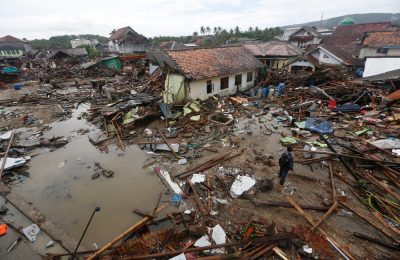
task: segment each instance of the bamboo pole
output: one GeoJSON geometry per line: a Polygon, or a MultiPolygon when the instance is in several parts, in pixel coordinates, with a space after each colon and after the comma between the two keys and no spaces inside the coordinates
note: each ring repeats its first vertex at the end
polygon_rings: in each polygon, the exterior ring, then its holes
{"type": "Polygon", "coordinates": [[[179,159],[178,155],[176,153],[165,137],[161,132],[159,132],[160,136],[161,136],[165,143],[171,151],[176,159],[179,159]]]}

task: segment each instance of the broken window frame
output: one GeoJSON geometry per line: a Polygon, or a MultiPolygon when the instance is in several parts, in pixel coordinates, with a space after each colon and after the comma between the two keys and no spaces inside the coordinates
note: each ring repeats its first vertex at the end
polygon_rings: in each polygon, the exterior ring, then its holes
{"type": "Polygon", "coordinates": [[[207,94],[213,93],[214,91],[214,85],[211,80],[208,80],[206,83],[206,88],[207,94]]]}
{"type": "Polygon", "coordinates": [[[242,74],[239,74],[235,75],[235,86],[240,86],[242,84],[242,80],[243,78],[242,74]]]}
{"type": "Polygon", "coordinates": [[[253,81],[253,71],[249,71],[251,72],[247,72],[246,82],[248,83],[249,82],[253,81]]]}
{"type": "Polygon", "coordinates": [[[222,77],[224,78],[220,78],[220,90],[228,89],[229,87],[229,77],[222,77]]]}

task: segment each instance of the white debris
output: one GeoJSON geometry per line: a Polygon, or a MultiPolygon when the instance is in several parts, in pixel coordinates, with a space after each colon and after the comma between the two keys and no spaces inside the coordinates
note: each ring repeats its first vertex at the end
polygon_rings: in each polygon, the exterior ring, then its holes
{"type": "Polygon", "coordinates": [[[240,176],[237,176],[230,189],[230,193],[231,197],[236,198],[237,198],[245,192],[249,190],[255,185],[256,181],[252,178],[248,176],[244,176],[238,175],[240,176]]]}
{"type": "MultiPolygon", "coordinates": [[[[17,167],[24,165],[27,161],[31,159],[31,157],[29,156],[24,156],[26,157],[14,158],[7,157],[4,168],[4,170],[6,170],[17,167]]],[[[0,161],[0,165],[2,165],[3,161],[4,158],[1,158],[0,161]]]]}
{"type": "MultiPolygon", "coordinates": [[[[160,150],[167,151],[171,151],[171,150],[167,144],[153,144],[153,146],[152,146],[154,151],[160,150]]],[[[174,152],[178,153],[179,151],[180,144],[170,144],[171,148],[175,151],[174,152]]]]}
{"type": "Polygon", "coordinates": [[[159,175],[160,175],[162,179],[165,183],[171,190],[172,191],[176,194],[181,194],[183,193],[179,185],[173,181],[172,180],[169,173],[164,169],[160,168],[159,171],[159,175]]]}
{"type": "Polygon", "coordinates": [[[393,149],[392,152],[395,156],[400,156],[400,149],[393,149]]]}
{"type": "Polygon", "coordinates": [[[33,224],[26,227],[22,230],[25,236],[32,242],[34,242],[36,239],[37,234],[40,232],[40,228],[35,224],[33,224]]]}
{"type": "Polygon", "coordinates": [[[187,163],[187,159],[185,158],[180,159],[178,161],[178,165],[183,165],[187,163]]]}
{"type": "MultiPolygon", "coordinates": [[[[210,234],[212,239],[217,245],[220,244],[225,244],[226,242],[226,234],[223,229],[218,223],[214,228],[208,228],[209,234],[210,234]]],[[[207,235],[203,235],[200,239],[197,240],[194,244],[195,247],[199,247],[210,246],[211,244],[207,235]]],[[[217,248],[219,249],[214,249],[209,252],[214,253],[221,253],[221,254],[225,253],[225,249],[223,248],[217,248]]]]}
{"type": "Polygon", "coordinates": [[[200,183],[205,181],[205,179],[206,179],[204,174],[193,174],[191,179],[190,182],[194,184],[196,183],[200,183]]]}
{"type": "Polygon", "coordinates": [[[304,245],[303,247],[303,251],[309,254],[312,254],[313,250],[309,245],[304,245]]]}
{"type": "Polygon", "coordinates": [[[184,253],[181,254],[169,259],[170,260],[186,260],[186,257],[184,253]]]}
{"type": "Polygon", "coordinates": [[[1,135],[0,136],[0,140],[7,140],[11,138],[12,131],[13,130],[9,131],[1,135]]]}

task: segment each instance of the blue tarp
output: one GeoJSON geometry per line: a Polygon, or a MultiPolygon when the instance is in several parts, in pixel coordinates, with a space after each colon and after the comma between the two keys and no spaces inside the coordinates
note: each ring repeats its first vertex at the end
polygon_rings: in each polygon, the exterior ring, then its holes
{"type": "Polygon", "coordinates": [[[306,120],[305,129],[306,129],[310,131],[325,135],[326,134],[333,134],[334,131],[330,122],[327,121],[320,118],[309,118],[306,120]]]}
{"type": "Polygon", "coordinates": [[[14,67],[4,67],[3,69],[3,73],[8,74],[14,74],[19,72],[18,68],[14,67]]]}

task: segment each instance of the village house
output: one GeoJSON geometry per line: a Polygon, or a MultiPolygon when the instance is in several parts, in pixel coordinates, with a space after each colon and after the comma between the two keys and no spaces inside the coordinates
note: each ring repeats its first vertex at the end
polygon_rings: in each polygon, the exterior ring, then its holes
{"type": "Polygon", "coordinates": [[[286,65],[292,59],[302,54],[303,52],[302,50],[292,45],[285,42],[279,41],[270,41],[272,42],[255,43],[242,45],[247,49],[261,62],[269,68],[278,69],[286,65]]]}
{"type": "Polygon", "coordinates": [[[149,46],[149,42],[147,38],[133,30],[130,26],[127,26],[114,31],[110,33],[110,36],[108,44],[109,50],[111,52],[123,53],[127,53],[144,52],[147,47],[149,46]]]}
{"type": "Polygon", "coordinates": [[[355,24],[351,24],[347,25],[347,23],[342,23],[337,26],[331,35],[324,38],[323,43],[324,45],[335,46],[341,49],[354,57],[358,57],[360,49],[361,43],[365,33],[380,31],[398,30],[398,26],[394,26],[389,22],[381,22],[379,23],[355,24]]]}
{"type": "Polygon", "coordinates": [[[370,32],[366,33],[362,42],[359,57],[361,58],[383,56],[400,56],[400,30],[398,31],[388,31],[370,32]]]}
{"type": "Polygon", "coordinates": [[[310,45],[315,45],[321,43],[323,37],[331,34],[332,30],[327,29],[323,28],[319,28],[310,26],[304,26],[296,28],[289,28],[285,29],[282,36],[277,37],[278,39],[289,43],[297,47],[301,48],[305,48],[310,45]]]}
{"type": "Polygon", "coordinates": [[[247,90],[253,86],[257,75],[257,71],[262,65],[247,49],[242,46],[231,46],[229,47],[201,48],[195,49],[167,51],[164,56],[160,53],[156,58],[161,66],[167,71],[167,76],[165,81],[164,102],[168,104],[175,103],[183,103],[189,99],[197,99],[204,100],[213,95],[228,95],[247,90]]]}
{"type": "Polygon", "coordinates": [[[32,50],[32,46],[31,45],[28,41],[19,39],[15,37],[8,35],[7,36],[1,37],[0,40],[0,63],[7,64],[14,66],[18,66],[22,63],[20,59],[24,55],[28,52],[32,50]]]}

